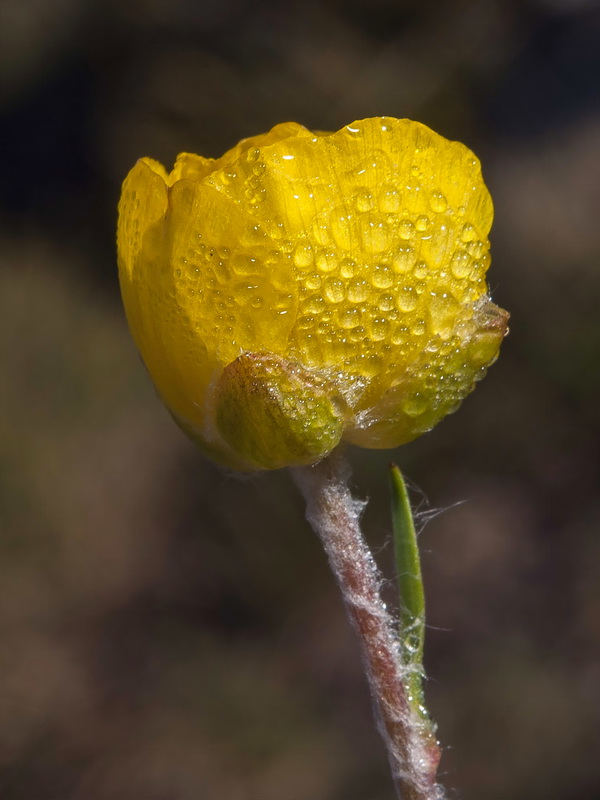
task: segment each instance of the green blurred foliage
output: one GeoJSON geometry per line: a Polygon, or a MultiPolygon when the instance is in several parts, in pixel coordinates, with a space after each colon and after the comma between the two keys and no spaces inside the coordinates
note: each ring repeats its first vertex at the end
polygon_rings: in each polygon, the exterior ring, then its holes
{"type": "Polygon", "coordinates": [[[427,691],[443,744],[442,779],[465,800],[584,800],[600,794],[600,421],[600,235],[598,63],[600,22],[596,3],[553,0],[458,0],[442,3],[393,0],[270,3],[239,0],[5,0],[0,8],[3,163],[0,188],[4,209],[0,237],[0,793],[4,800],[382,800],[392,796],[385,757],[374,728],[357,649],[326,564],[285,472],[240,479],[209,465],[183,437],[157,400],[128,335],[118,295],[114,249],[115,208],[121,180],[138,155],[150,155],[169,164],[182,149],[216,156],[239,139],[289,118],[325,130],[373,113],[413,117],[472,147],[481,157],[496,207],[490,279],[496,302],[512,311],[512,331],[498,363],[460,410],[428,435],[393,454],[352,450],[356,492],[370,498],[364,527],[384,569],[391,569],[386,463],[392,456],[429,498],[413,493],[424,520],[432,507],[446,510],[428,522],[421,536],[428,605],[427,691]]]}

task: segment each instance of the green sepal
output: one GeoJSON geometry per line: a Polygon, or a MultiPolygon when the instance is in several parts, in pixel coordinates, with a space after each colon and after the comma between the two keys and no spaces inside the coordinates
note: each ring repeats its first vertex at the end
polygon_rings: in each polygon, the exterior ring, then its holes
{"type": "Polygon", "coordinates": [[[342,435],[344,423],[344,403],[335,387],[321,375],[307,369],[300,364],[269,353],[243,353],[225,368],[216,386],[215,399],[215,418],[218,432],[235,456],[255,469],[271,469],[315,463],[334,449],[342,435]]]}

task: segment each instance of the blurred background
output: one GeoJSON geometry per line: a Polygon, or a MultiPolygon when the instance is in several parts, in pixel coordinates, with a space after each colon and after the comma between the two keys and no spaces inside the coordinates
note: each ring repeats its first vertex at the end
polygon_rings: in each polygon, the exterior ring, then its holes
{"type": "Polygon", "coordinates": [[[390,569],[390,548],[386,464],[393,456],[411,480],[420,513],[443,509],[421,532],[428,606],[427,693],[445,750],[440,771],[450,797],[465,800],[589,800],[600,795],[600,71],[599,3],[570,0],[348,0],[289,0],[3,0],[0,4],[0,68],[2,140],[0,258],[0,796],[5,800],[386,800],[393,796],[383,748],[374,727],[357,649],[319,544],[304,520],[302,504],[285,471],[241,479],[222,473],[187,443],[155,396],[128,334],[119,298],[114,239],[119,184],[138,156],[150,155],[170,165],[180,150],[217,156],[241,139],[287,119],[328,130],[372,114],[416,118],[479,154],[496,206],[490,279],[495,301],[512,312],[511,332],[498,363],[461,409],[430,434],[394,453],[352,450],[355,492],[370,499],[364,526],[381,566],[390,569]]]}

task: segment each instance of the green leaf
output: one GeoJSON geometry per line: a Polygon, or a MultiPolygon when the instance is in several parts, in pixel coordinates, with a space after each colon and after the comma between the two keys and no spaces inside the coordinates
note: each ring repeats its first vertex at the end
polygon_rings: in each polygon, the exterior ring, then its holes
{"type": "Polygon", "coordinates": [[[390,470],[392,505],[392,517],[395,557],[399,596],[401,658],[407,673],[407,685],[411,706],[422,718],[428,718],[424,708],[422,682],[424,674],[423,665],[423,654],[425,627],[425,602],[418,545],[411,507],[404,479],[398,467],[392,463],[390,470]]]}

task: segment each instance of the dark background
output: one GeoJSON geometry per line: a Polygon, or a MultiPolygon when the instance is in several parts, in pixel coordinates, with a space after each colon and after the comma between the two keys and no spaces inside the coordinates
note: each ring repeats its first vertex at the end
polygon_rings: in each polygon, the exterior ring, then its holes
{"type": "Polygon", "coordinates": [[[600,795],[600,15],[597,2],[481,0],[335,0],[274,3],[237,0],[3,0],[0,6],[2,138],[0,264],[0,794],[3,800],[390,800],[392,791],[382,746],[373,725],[357,650],[317,540],[304,521],[302,504],[285,471],[241,479],[224,474],[204,459],[174,426],[157,399],[130,340],[119,299],[114,248],[115,211],[121,181],[138,156],[150,155],[170,165],[182,149],[216,157],[238,140],[288,119],[329,130],[369,115],[411,116],[468,145],[481,157],[496,207],[490,280],[495,301],[512,312],[511,331],[497,365],[460,410],[428,435],[395,453],[352,450],[355,492],[371,499],[365,518],[366,534],[387,570],[390,555],[386,463],[393,456],[412,480],[420,510],[446,509],[426,525],[421,537],[428,602],[427,692],[443,745],[442,776],[451,797],[466,800],[589,800],[600,795]]]}

